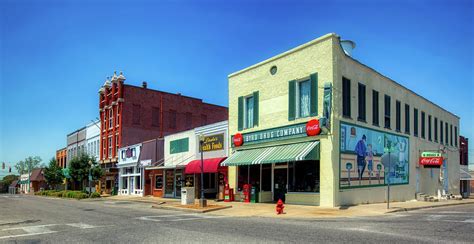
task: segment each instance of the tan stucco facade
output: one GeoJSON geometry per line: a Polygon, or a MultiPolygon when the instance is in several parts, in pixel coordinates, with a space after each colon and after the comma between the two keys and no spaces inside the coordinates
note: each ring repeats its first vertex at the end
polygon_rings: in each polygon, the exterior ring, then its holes
{"type": "MultiPolygon", "coordinates": [[[[436,118],[454,126],[459,130],[459,117],[454,115],[350,57],[343,52],[339,38],[336,34],[328,34],[269,59],[229,75],[229,134],[244,133],[305,122],[311,119],[322,117],[323,109],[323,87],[325,83],[332,83],[332,108],[330,129],[327,134],[317,136],[313,139],[320,141],[320,193],[312,198],[308,202],[319,201],[316,205],[332,207],[341,205],[380,202],[384,202],[386,198],[386,187],[371,187],[340,190],[339,185],[339,140],[340,136],[339,125],[341,121],[369,128],[396,134],[395,128],[395,100],[401,100],[402,106],[406,103],[410,105],[411,113],[411,132],[413,132],[413,107],[436,118]],[[288,121],[288,81],[308,78],[313,72],[318,74],[318,116],[288,121]],[[238,131],[238,97],[250,95],[255,91],[259,91],[259,125],[253,128],[238,131]],[[350,119],[342,117],[342,76],[351,80],[351,107],[352,115],[350,119]],[[357,121],[357,87],[358,82],[366,85],[366,122],[357,121]],[[372,89],[379,91],[379,114],[380,126],[372,126],[372,89]],[[391,122],[392,126],[391,130],[383,128],[384,100],[384,94],[391,96],[391,122]],[[278,72],[274,75],[270,74],[271,66],[276,66],[278,72]]],[[[439,169],[427,169],[418,166],[419,151],[440,149],[440,144],[423,139],[418,135],[398,133],[409,138],[409,183],[392,187],[392,200],[399,201],[414,199],[416,191],[434,195],[441,187],[439,180],[439,169]],[[417,171],[419,175],[419,185],[417,189],[417,171]]],[[[447,146],[449,193],[459,194],[459,154],[456,147],[447,146]]],[[[236,188],[237,174],[237,167],[229,167],[229,181],[230,187],[236,188]]],[[[304,202],[304,196],[296,196],[297,202],[304,202]]],[[[402,130],[404,126],[404,112],[401,112],[402,130]]],[[[420,116],[417,123],[421,123],[420,116]]],[[[233,153],[233,148],[229,154],[233,153]]]]}

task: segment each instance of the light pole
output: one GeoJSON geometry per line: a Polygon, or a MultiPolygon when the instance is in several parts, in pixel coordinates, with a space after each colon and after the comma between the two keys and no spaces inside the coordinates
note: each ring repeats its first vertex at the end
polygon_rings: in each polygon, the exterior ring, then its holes
{"type": "Polygon", "coordinates": [[[203,136],[200,136],[199,141],[200,146],[201,162],[201,183],[200,199],[199,203],[200,207],[205,207],[207,206],[207,202],[204,196],[204,190],[203,186],[204,182],[203,171],[203,142],[204,144],[203,136]]]}
{"type": "Polygon", "coordinates": [[[91,189],[91,184],[92,176],[91,174],[92,162],[93,161],[89,160],[89,167],[90,165],[89,170],[88,179],[89,185],[88,183],[89,187],[89,197],[90,197],[92,192],[91,189]]]}

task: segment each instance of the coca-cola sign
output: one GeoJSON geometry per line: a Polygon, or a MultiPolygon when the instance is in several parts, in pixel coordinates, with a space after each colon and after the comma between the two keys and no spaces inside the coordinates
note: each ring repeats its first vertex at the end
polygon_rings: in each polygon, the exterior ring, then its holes
{"type": "Polygon", "coordinates": [[[321,130],[319,120],[315,119],[308,121],[306,125],[306,134],[309,136],[315,136],[319,134],[320,134],[321,130]]]}
{"type": "Polygon", "coordinates": [[[420,165],[438,166],[441,166],[443,163],[443,157],[420,157],[419,161],[420,165]]]}
{"type": "Polygon", "coordinates": [[[242,134],[238,133],[234,135],[233,138],[233,142],[236,147],[238,147],[242,145],[243,145],[243,138],[242,134]]]}

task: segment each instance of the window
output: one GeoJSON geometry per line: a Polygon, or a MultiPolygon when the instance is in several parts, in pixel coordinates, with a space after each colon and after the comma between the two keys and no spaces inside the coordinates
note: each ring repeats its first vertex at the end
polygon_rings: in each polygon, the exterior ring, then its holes
{"type": "Polygon", "coordinates": [[[119,146],[119,136],[117,133],[115,136],[116,141],[115,139],[115,146],[116,150],[115,148],[115,154],[119,153],[118,152],[119,146]]]}
{"type": "Polygon", "coordinates": [[[443,139],[444,141],[443,132],[443,121],[440,121],[440,143],[442,144],[444,143],[443,139]]]}
{"type": "Polygon", "coordinates": [[[108,139],[108,158],[111,158],[112,156],[112,137],[111,135],[108,139]]]}
{"type": "Polygon", "coordinates": [[[116,115],[116,121],[115,122],[116,126],[119,126],[120,118],[120,113],[119,106],[117,106],[116,109],[117,110],[116,115]]]}
{"type": "Polygon", "coordinates": [[[181,139],[170,141],[170,154],[185,152],[189,151],[189,138],[184,138],[182,139],[181,139]]]}
{"type": "Polygon", "coordinates": [[[454,126],[454,142],[456,148],[458,145],[458,133],[457,126],[454,126]]]}
{"type": "Polygon", "coordinates": [[[366,86],[360,83],[358,83],[358,120],[361,121],[365,122],[366,120],[366,86]]]}
{"type": "Polygon", "coordinates": [[[128,189],[128,177],[122,177],[122,189],[128,189]]]}
{"type": "Polygon", "coordinates": [[[298,162],[293,162],[289,163],[288,172],[288,192],[319,192],[320,181],[319,174],[319,161],[302,161],[298,162]]]}
{"type": "Polygon", "coordinates": [[[302,81],[295,83],[297,84],[296,103],[297,101],[296,110],[296,118],[301,118],[308,117],[310,116],[311,92],[311,84],[310,80],[304,80],[306,81],[302,81]]]}
{"type": "Polygon", "coordinates": [[[350,101],[351,97],[350,90],[350,80],[346,78],[343,77],[342,82],[343,82],[342,87],[343,91],[342,92],[342,96],[343,102],[342,100],[343,106],[343,116],[346,117],[350,118],[351,116],[351,106],[350,101]]]}
{"type": "Polygon", "coordinates": [[[453,146],[453,126],[451,123],[450,128],[450,145],[453,146]]]}
{"type": "Polygon", "coordinates": [[[103,152],[102,158],[106,158],[106,147],[107,149],[106,144],[106,138],[104,137],[102,141],[102,152],[103,150],[102,154],[103,152]]]}
{"type": "Polygon", "coordinates": [[[422,111],[421,114],[421,136],[424,140],[425,136],[425,112],[422,111]]]}
{"type": "Polygon", "coordinates": [[[176,129],[176,117],[177,113],[176,110],[169,110],[169,128],[172,129],[176,129]]]}
{"type": "Polygon", "coordinates": [[[396,131],[399,132],[401,131],[401,105],[400,101],[396,101],[396,131]]]}
{"type": "Polygon", "coordinates": [[[160,108],[156,107],[152,107],[152,126],[157,127],[159,127],[160,123],[160,108]]]}
{"type": "Polygon", "coordinates": [[[133,104],[132,107],[132,114],[133,118],[132,119],[132,123],[137,125],[140,124],[140,112],[141,106],[138,104],[133,104]]]}
{"type": "Polygon", "coordinates": [[[155,178],[155,189],[162,189],[163,187],[163,176],[161,175],[156,175],[155,178]]]}
{"type": "Polygon", "coordinates": [[[136,189],[140,190],[141,188],[141,177],[139,176],[135,176],[135,189],[136,189]]]}
{"type": "Polygon", "coordinates": [[[390,96],[386,95],[384,97],[384,127],[390,129],[391,127],[391,100],[390,96]]]}
{"type": "Polygon", "coordinates": [[[253,112],[254,104],[254,100],[253,96],[251,96],[245,98],[244,109],[244,128],[252,128],[254,123],[253,120],[254,119],[253,112]]]}
{"type": "Polygon", "coordinates": [[[187,129],[191,129],[192,127],[192,113],[188,112],[186,112],[185,117],[185,128],[187,129]]]}
{"type": "Polygon", "coordinates": [[[445,144],[448,145],[449,143],[449,139],[448,141],[449,137],[448,133],[449,131],[448,124],[449,123],[445,122],[445,144]]]}
{"type": "Polygon", "coordinates": [[[203,114],[201,114],[201,125],[207,125],[207,115],[203,114]]]}
{"type": "Polygon", "coordinates": [[[379,95],[378,91],[373,90],[372,95],[372,107],[373,125],[379,126],[379,95]]]}
{"type": "Polygon", "coordinates": [[[109,123],[108,127],[109,129],[113,128],[113,109],[111,109],[113,108],[109,109],[109,123]]]}
{"type": "Polygon", "coordinates": [[[414,111],[414,136],[418,136],[418,125],[419,127],[418,122],[418,109],[415,108],[414,111]]]}
{"type": "Polygon", "coordinates": [[[428,137],[429,141],[432,141],[432,125],[431,120],[432,122],[431,118],[432,118],[430,114],[428,117],[428,137]]]}
{"type": "Polygon", "coordinates": [[[405,104],[405,133],[409,134],[410,132],[410,108],[408,104],[405,104]]]}
{"type": "Polygon", "coordinates": [[[435,116],[434,121],[434,141],[437,142],[438,142],[438,120],[435,116]]]}

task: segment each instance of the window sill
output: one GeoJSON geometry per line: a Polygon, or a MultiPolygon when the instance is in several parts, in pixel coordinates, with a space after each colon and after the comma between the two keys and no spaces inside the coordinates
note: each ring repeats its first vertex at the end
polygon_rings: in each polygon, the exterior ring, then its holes
{"type": "Polygon", "coordinates": [[[357,119],[360,123],[361,122],[367,123],[368,122],[364,119],[359,118],[357,119]]]}
{"type": "Polygon", "coordinates": [[[381,125],[374,123],[372,125],[377,127],[381,127],[379,126],[381,125]]]}
{"type": "Polygon", "coordinates": [[[347,119],[353,120],[352,119],[350,116],[344,115],[343,114],[342,118],[347,119]]]}
{"type": "Polygon", "coordinates": [[[405,131],[404,134],[410,135],[410,132],[405,131]]]}
{"type": "Polygon", "coordinates": [[[384,126],[386,127],[383,128],[390,130],[391,130],[391,127],[384,126]]]}
{"type": "Polygon", "coordinates": [[[396,128],[395,132],[401,133],[401,130],[397,129],[396,128]]]}

